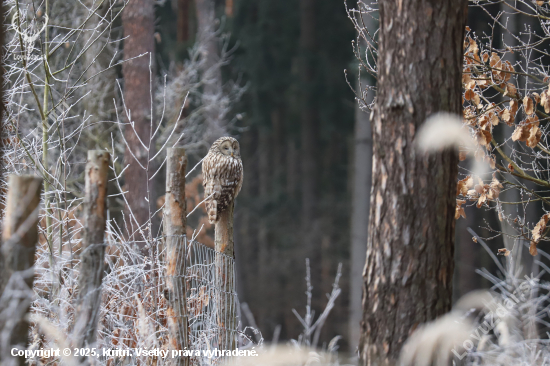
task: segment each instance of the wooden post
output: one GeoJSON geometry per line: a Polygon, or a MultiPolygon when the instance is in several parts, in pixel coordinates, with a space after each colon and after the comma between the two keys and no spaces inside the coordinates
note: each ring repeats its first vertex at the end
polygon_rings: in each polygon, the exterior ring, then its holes
{"type": "Polygon", "coordinates": [[[90,150],[88,154],[88,161],[85,171],[84,225],[84,230],[81,258],[79,281],[79,292],[77,296],[73,337],[73,346],[77,348],[87,347],[95,342],[101,295],[101,286],[104,273],[104,261],[105,245],[104,241],[106,225],[107,201],[107,188],[109,165],[109,152],[97,150],[90,150]]]}
{"type": "MultiPolygon", "coordinates": [[[[4,313],[8,308],[12,311],[2,316],[0,327],[3,339],[8,339],[7,349],[2,349],[2,363],[11,364],[7,359],[11,354],[11,348],[26,349],[28,345],[29,324],[25,317],[29,310],[32,299],[32,291],[34,275],[33,267],[34,263],[36,246],[38,239],[38,218],[40,198],[42,187],[42,178],[26,175],[22,176],[10,175],[8,183],[9,187],[2,236],[2,260],[0,264],[1,290],[3,294],[1,303],[1,307],[4,313]],[[27,286],[28,294],[23,289],[27,286]]],[[[25,365],[25,357],[18,357],[16,363],[21,366],[25,365]]]]}
{"type": "MultiPolygon", "coordinates": [[[[167,152],[167,164],[166,189],[164,213],[164,228],[166,239],[165,261],[167,268],[166,284],[167,288],[166,295],[168,302],[167,312],[170,335],[169,343],[172,350],[182,350],[189,349],[187,304],[185,282],[186,260],[186,217],[187,213],[186,206],[185,187],[186,183],[185,176],[187,161],[186,153],[184,148],[169,148],[167,152]]],[[[189,366],[189,357],[178,357],[173,359],[174,365],[189,366]]]]}
{"type": "Polygon", "coordinates": [[[231,350],[236,349],[236,335],[234,334],[237,324],[237,313],[233,296],[235,292],[234,273],[234,261],[230,261],[234,258],[233,223],[234,200],[228,205],[227,209],[220,214],[220,218],[215,227],[215,248],[218,253],[216,261],[216,286],[218,290],[217,304],[218,312],[218,325],[220,329],[219,347],[224,349],[231,350]]]}

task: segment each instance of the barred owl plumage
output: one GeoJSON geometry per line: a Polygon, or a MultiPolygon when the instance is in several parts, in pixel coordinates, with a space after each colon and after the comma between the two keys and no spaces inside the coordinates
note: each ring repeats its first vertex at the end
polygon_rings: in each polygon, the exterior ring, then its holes
{"type": "Polygon", "coordinates": [[[206,200],[206,207],[209,221],[212,225],[220,219],[220,213],[227,209],[228,205],[235,200],[241,189],[243,181],[243,168],[240,153],[240,149],[238,141],[231,137],[221,137],[213,143],[202,164],[203,184],[206,197],[212,196],[206,200]]]}

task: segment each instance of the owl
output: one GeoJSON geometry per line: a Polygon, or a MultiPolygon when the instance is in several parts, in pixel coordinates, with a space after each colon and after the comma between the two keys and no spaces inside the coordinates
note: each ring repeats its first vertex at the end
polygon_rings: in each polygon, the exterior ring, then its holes
{"type": "Polygon", "coordinates": [[[202,163],[203,184],[205,193],[206,206],[209,222],[213,224],[219,221],[220,215],[237,196],[241,189],[243,181],[243,167],[240,155],[240,149],[238,141],[231,137],[221,137],[214,142],[202,163]]]}

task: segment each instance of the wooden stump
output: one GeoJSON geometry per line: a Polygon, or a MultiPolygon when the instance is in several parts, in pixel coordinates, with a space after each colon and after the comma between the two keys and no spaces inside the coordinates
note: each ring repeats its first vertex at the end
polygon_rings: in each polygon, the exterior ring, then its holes
{"type": "Polygon", "coordinates": [[[19,357],[15,360],[8,360],[11,356],[11,348],[26,349],[28,345],[29,324],[26,318],[32,299],[32,291],[34,275],[33,267],[34,263],[36,246],[38,239],[38,218],[42,179],[34,176],[22,176],[10,175],[8,183],[9,187],[2,236],[2,257],[0,263],[2,267],[0,272],[2,297],[0,305],[4,313],[0,321],[0,329],[3,338],[5,337],[10,341],[1,345],[10,349],[2,349],[1,363],[25,365],[25,357],[19,357]]]}
{"type": "Polygon", "coordinates": [[[216,259],[216,285],[218,292],[217,300],[218,318],[218,325],[220,329],[219,348],[221,349],[232,350],[236,348],[236,335],[237,317],[236,304],[234,300],[235,286],[234,280],[235,276],[234,271],[234,253],[233,228],[233,220],[234,202],[231,202],[225,211],[221,211],[220,218],[215,227],[215,248],[218,253],[216,259]]]}
{"type": "MultiPolygon", "coordinates": [[[[186,183],[185,176],[187,164],[187,157],[183,148],[169,148],[167,152],[167,165],[166,188],[164,215],[164,229],[166,237],[165,243],[166,283],[167,288],[165,294],[168,301],[167,315],[170,334],[169,344],[172,350],[184,350],[189,348],[188,322],[185,275],[186,269],[186,210],[185,187],[186,183]]],[[[173,359],[173,364],[180,366],[189,366],[189,357],[178,357],[173,359]]]]}
{"type": "Polygon", "coordinates": [[[73,337],[73,346],[77,348],[87,347],[95,343],[97,326],[101,297],[101,286],[104,273],[105,235],[107,211],[107,188],[109,165],[109,153],[97,150],[90,150],[88,154],[88,161],[85,172],[84,224],[84,233],[82,247],[79,280],[79,292],[77,296],[73,337]]]}

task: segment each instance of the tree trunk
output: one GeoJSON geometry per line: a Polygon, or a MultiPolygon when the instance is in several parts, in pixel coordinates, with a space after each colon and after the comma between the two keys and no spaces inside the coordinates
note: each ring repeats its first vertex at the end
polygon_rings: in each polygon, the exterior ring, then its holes
{"type": "Polygon", "coordinates": [[[177,5],[177,11],[178,15],[177,20],[177,41],[181,43],[189,40],[189,4],[190,0],[178,0],[177,5]]]}
{"type": "MultiPolygon", "coordinates": [[[[96,340],[96,334],[100,308],[102,280],[104,275],[105,234],[107,214],[107,190],[109,166],[109,153],[99,150],[90,150],[88,154],[88,161],[85,171],[84,225],[84,231],[79,280],[79,290],[76,303],[73,346],[77,348],[88,347],[94,344],[96,340]]],[[[80,357],[81,362],[85,361],[87,357],[80,357]]]]}
{"type": "MultiPolygon", "coordinates": [[[[365,255],[368,239],[368,229],[372,172],[372,144],[371,127],[369,119],[369,114],[361,110],[357,103],[355,112],[354,155],[353,160],[351,234],[350,265],[350,289],[349,322],[348,326],[350,351],[355,352],[359,343],[360,327],[362,315],[361,301],[362,293],[362,274],[365,262],[365,255]]],[[[360,84],[365,85],[366,79],[360,84]]]]}
{"type": "Polygon", "coordinates": [[[217,102],[223,92],[222,87],[222,79],[219,50],[219,38],[216,33],[215,0],[195,0],[195,4],[198,26],[197,40],[201,45],[201,55],[203,59],[202,71],[202,77],[204,84],[202,99],[205,110],[205,117],[209,131],[207,139],[210,144],[226,132],[224,127],[222,106],[217,102]]]}
{"type": "Polygon", "coordinates": [[[300,72],[301,96],[302,100],[301,113],[301,162],[302,217],[304,221],[304,233],[311,232],[311,228],[314,220],[316,202],[318,198],[316,194],[317,190],[317,161],[319,156],[318,145],[318,126],[315,106],[314,93],[314,59],[313,54],[315,51],[315,0],[300,0],[300,36],[301,68],[300,72]]]}
{"type": "Polygon", "coordinates": [[[40,199],[42,188],[42,179],[38,177],[27,175],[22,176],[10,175],[8,184],[9,188],[4,219],[1,251],[3,255],[0,264],[0,292],[1,296],[0,301],[0,334],[2,341],[0,345],[0,365],[27,365],[24,357],[14,357],[11,353],[12,349],[26,350],[28,346],[29,340],[29,322],[27,317],[33,298],[33,290],[35,252],[38,236],[38,218],[40,199]]]}
{"type": "Polygon", "coordinates": [[[458,160],[456,151],[447,151],[423,157],[415,151],[414,143],[416,132],[427,116],[442,110],[461,114],[461,85],[463,39],[467,10],[467,0],[390,0],[380,2],[380,22],[378,92],[372,127],[373,143],[373,176],[369,228],[369,241],[364,275],[363,316],[360,344],[360,365],[390,365],[397,359],[403,343],[419,324],[429,321],[451,309],[452,286],[457,166],[458,160]]]}
{"type": "Polygon", "coordinates": [[[149,0],[132,0],[127,5],[123,12],[122,18],[124,30],[124,59],[127,60],[145,53],[145,55],[123,63],[124,87],[124,98],[126,106],[132,116],[125,129],[125,138],[128,143],[125,154],[125,163],[130,165],[125,172],[126,196],[131,210],[135,219],[126,220],[135,231],[137,225],[142,226],[148,222],[150,217],[150,202],[156,202],[155,198],[151,196],[154,191],[153,186],[153,181],[148,179],[154,172],[149,163],[149,157],[154,155],[154,144],[151,140],[152,130],[152,112],[151,97],[150,62],[154,63],[154,2],[149,0]],[[149,153],[143,146],[141,142],[150,148],[149,153]],[[147,174],[141,166],[147,169],[147,174]]]}

